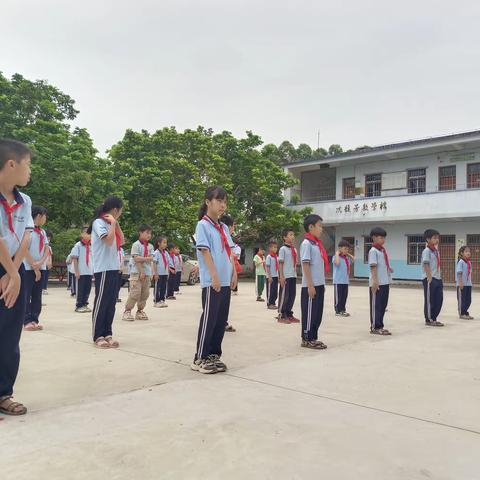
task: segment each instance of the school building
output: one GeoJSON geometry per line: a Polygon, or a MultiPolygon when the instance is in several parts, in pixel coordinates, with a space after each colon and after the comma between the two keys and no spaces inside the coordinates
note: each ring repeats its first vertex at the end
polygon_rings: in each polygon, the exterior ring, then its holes
{"type": "Polygon", "coordinates": [[[368,277],[367,255],[371,245],[370,231],[373,226],[382,226],[388,233],[386,245],[394,273],[393,278],[399,280],[421,280],[421,253],[424,247],[423,233],[426,228],[435,228],[441,233],[440,256],[444,281],[452,284],[455,280],[456,253],[461,245],[466,244],[472,248],[473,283],[480,283],[480,130],[469,132],[356,150],[313,161],[302,161],[286,166],[285,170],[299,181],[297,185],[286,192],[286,203],[293,208],[309,207],[324,219],[325,231],[323,240],[329,254],[333,256],[336,243],[341,239],[346,239],[353,245],[356,259],[352,274],[356,278],[368,277]]]}

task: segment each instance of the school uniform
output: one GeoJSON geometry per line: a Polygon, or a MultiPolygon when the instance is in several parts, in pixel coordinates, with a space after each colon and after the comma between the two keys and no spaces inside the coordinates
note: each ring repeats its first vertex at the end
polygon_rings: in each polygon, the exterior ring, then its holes
{"type": "Polygon", "coordinates": [[[443,303],[443,284],[441,276],[440,260],[440,256],[437,248],[427,246],[422,253],[422,267],[426,264],[430,265],[430,270],[432,274],[432,281],[428,283],[427,275],[424,268],[422,268],[423,271],[422,280],[424,288],[424,316],[426,322],[437,321],[437,318],[441,311],[443,303]]]}
{"type": "Polygon", "coordinates": [[[153,245],[147,242],[143,243],[139,240],[133,243],[131,250],[130,273],[129,281],[130,285],[129,296],[125,308],[126,311],[131,311],[136,303],[138,311],[142,311],[145,307],[149,296],[152,277],[152,262],[146,262],[142,263],[143,269],[146,277],[141,281],[137,264],[134,259],[137,257],[153,257],[154,250],[153,245]]]}
{"type": "Polygon", "coordinates": [[[88,307],[89,301],[89,296],[91,292],[93,272],[93,260],[91,242],[78,241],[74,246],[70,255],[71,258],[77,259],[80,277],[77,279],[75,274],[76,294],[76,308],[88,307]]]}
{"type": "MultiPolygon", "coordinates": [[[[68,253],[70,254],[66,257],[67,273],[67,289],[71,291],[70,292],[72,296],[76,294],[75,289],[76,288],[75,281],[75,276],[73,272],[73,264],[71,260],[71,253],[68,253]]],[[[73,251],[73,246],[72,249],[73,251]]]]}
{"type": "Polygon", "coordinates": [[[168,263],[168,258],[169,254],[164,250],[160,250],[156,249],[154,253],[154,261],[156,265],[157,271],[158,279],[155,283],[154,288],[154,302],[157,303],[161,302],[165,302],[166,298],[167,284],[169,274],[168,263]]]}
{"type": "Polygon", "coordinates": [[[95,284],[95,297],[92,315],[92,335],[94,341],[101,337],[112,336],[112,325],[115,313],[119,287],[120,251],[119,239],[115,238],[112,245],[108,245],[103,239],[107,236],[111,227],[103,218],[97,218],[92,225],[91,242],[93,261],[95,284]]]}
{"type": "Polygon", "coordinates": [[[456,278],[457,294],[458,308],[459,316],[469,316],[469,309],[471,305],[472,297],[472,273],[471,262],[463,259],[459,259],[457,263],[456,270],[456,278]],[[462,277],[462,283],[463,287],[464,288],[460,289],[458,279],[460,273],[462,277]]]}
{"type": "Polygon", "coordinates": [[[376,266],[377,277],[379,288],[376,292],[372,292],[372,288],[369,288],[370,307],[370,320],[371,330],[378,330],[384,328],[384,317],[386,309],[388,305],[390,285],[392,280],[388,255],[385,249],[381,249],[377,247],[372,246],[369,252],[368,259],[368,263],[370,268],[369,281],[369,287],[372,287],[373,280],[372,277],[371,267],[376,266]]]}
{"type": "Polygon", "coordinates": [[[318,330],[322,321],[324,305],[325,285],[325,271],[328,266],[328,260],[325,253],[323,253],[317,242],[313,239],[305,238],[301,244],[300,251],[302,270],[301,307],[302,315],[302,340],[309,341],[313,341],[318,340],[318,330]],[[304,265],[309,263],[312,280],[316,293],[315,297],[311,298],[308,293],[308,286],[304,265]]]}
{"type": "Polygon", "coordinates": [[[337,314],[346,312],[346,304],[348,296],[349,283],[351,264],[351,259],[346,255],[340,255],[339,257],[340,261],[338,265],[335,262],[335,255],[332,260],[333,268],[334,300],[334,309],[337,314]]]}
{"type": "Polygon", "coordinates": [[[49,258],[45,263],[44,265],[44,269],[41,270],[42,276],[42,288],[44,291],[48,289],[49,270],[48,265],[52,258],[53,253],[51,248],[50,245],[47,247],[49,258]]]}
{"type": "Polygon", "coordinates": [[[256,278],[256,294],[257,298],[261,298],[263,296],[263,292],[265,287],[265,282],[266,276],[265,267],[264,263],[265,261],[264,257],[257,254],[254,257],[255,268],[256,278]]]}
{"type": "Polygon", "coordinates": [[[174,298],[175,296],[176,269],[178,260],[177,260],[175,255],[168,253],[167,257],[169,270],[169,276],[167,282],[167,298],[174,298]]]}
{"type": "MultiPolygon", "coordinates": [[[[32,322],[39,323],[39,318],[42,308],[42,277],[37,282],[34,269],[27,260],[24,260],[25,274],[26,311],[24,321],[24,326],[32,322]]],[[[28,251],[35,262],[39,261],[45,253],[49,243],[45,230],[34,226],[33,232],[31,233],[28,251]]],[[[41,275],[45,276],[46,266],[44,263],[40,268],[41,275]]]]}
{"type": "Polygon", "coordinates": [[[181,283],[181,279],[183,268],[183,261],[181,256],[180,254],[175,256],[176,258],[176,264],[175,283],[174,292],[179,292],[181,283]]]}
{"type": "Polygon", "coordinates": [[[278,262],[283,264],[283,271],[285,278],[285,287],[280,286],[279,293],[279,300],[278,309],[279,317],[284,318],[293,317],[293,307],[296,296],[296,281],[297,275],[296,270],[297,256],[297,252],[294,246],[285,244],[279,249],[278,262]]]}
{"type": "Polygon", "coordinates": [[[275,306],[278,296],[278,269],[279,263],[277,254],[268,254],[266,258],[266,264],[268,275],[272,280],[271,283],[267,281],[267,306],[275,306]]]}
{"type": "Polygon", "coordinates": [[[197,223],[195,236],[198,255],[201,289],[202,287],[202,313],[199,326],[195,359],[206,359],[210,355],[216,355],[221,356],[222,352],[221,347],[229,314],[231,294],[231,283],[233,268],[231,258],[231,250],[234,246],[227,226],[221,223],[216,225],[209,217],[205,217],[197,223]],[[206,265],[203,250],[209,251],[213,261],[221,287],[219,293],[212,288],[212,278],[206,265]]]}
{"type": "Polygon", "coordinates": [[[123,268],[125,257],[125,253],[123,248],[122,246],[118,252],[120,267],[118,274],[117,285],[117,299],[120,299],[120,291],[122,286],[123,276],[123,268]]]}
{"type": "MultiPolygon", "coordinates": [[[[6,308],[4,300],[0,300],[0,401],[13,395],[13,388],[18,372],[20,357],[19,343],[22,331],[26,308],[25,281],[25,268],[22,262],[19,269],[21,280],[21,287],[17,300],[12,308],[6,308]]],[[[28,196],[14,189],[15,203],[11,205],[0,193],[0,236],[5,243],[11,257],[13,258],[19,248],[25,234],[30,234],[34,227],[31,211],[32,203],[28,196]]],[[[5,268],[0,263],[0,278],[5,274],[5,268]]]]}
{"type": "MultiPolygon", "coordinates": [[[[234,243],[234,246],[232,250],[232,253],[236,260],[238,267],[240,264],[240,259],[242,251],[241,247],[238,244],[234,243]]],[[[234,292],[238,292],[238,281],[237,284],[234,289],[231,290],[234,292]]],[[[239,270],[237,270],[237,273],[239,273],[239,270]]]]}

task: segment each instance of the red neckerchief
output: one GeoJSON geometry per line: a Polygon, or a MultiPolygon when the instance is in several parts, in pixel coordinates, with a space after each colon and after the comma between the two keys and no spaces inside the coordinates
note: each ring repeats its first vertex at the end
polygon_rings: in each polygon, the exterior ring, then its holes
{"type": "Polygon", "coordinates": [[[349,276],[350,274],[350,263],[347,256],[348,255],[340,254],[340,258],[341,257],[343,258],[345,262],[347,267],[347,272],[349,276]]]}
{"type": "MultiPolygon", "coordinates": [[[[121,246],[121,236],[117,229],[115,225],[115,235],[117,250],[118,251],[120,252],[121,246]]],[[[101,218],[110,225],[111,223],[110,221],[106,219],[104,215],[102,215],[101,218]]]]}
{"type": "Polygon", "coordinates": [[[143,256],[146,257],[148,256],[148,241],[139,240],[142,245],[143,245],[144,249],[143,256]]]}
{"type": "Polygon", "coordinates": [[[437,248],[433,245],[429,244],[427,244],[427,246],[434,254],[436,258],[437,268],[438,269],[440,269],[440,261],[439,252],[437,248]]]}
{"type": "Polygon", "coordinates": [[[276,267],[276,271],[278,272],[279,265],[278,264],[278,255],[275,253],[270,253],[271,258],[274,258],[276,267]]]}
{"type": "Polygon", "coordinates": [[[323,259],[325,272],[328,273],[329,271],[329,266],[328,257],[325,249],[321,240],[318,238],[309,233],[308,232],[305,236],[307,239],[317,244],[318,248],[319,248],[322,259],[323,259]]]}
{"type": "Polygon", "coordinates": [[[19,208],[24,204],[23,198],[18,190],[14,187],[13,192],[15,200],[15,205],[10,205],[8,201],[4,198],[2,194],[0,194],[0,203],[3,207],[7,217],[9,229],[12,233],[15,233],[13,223],[13,212],[19,208]]]}
{"type": "Polygon", "coordinates": [[[468,272],[467,274],[467,278],[469,278],[471,274],[471,263],[470,259],[462,258],[462,261],[463,259],[465,263],[467,263],[468,272]]]}
{"type": "Polygon", "coordinates": [[[384,245],[374,244],[372,246],[383,253],[384,257],[388,272],[390,272],[391,271],[388,254],[385,248],[385,247],[382,246],[384,245]]]}
{"type": "Polygon", "coordinates": [[[291,249],[291,251],[293,259],[294,268],[296,267],[297,263],[297,252],[294,246],[285,243],[284,246],[285,246],[291,249]]]}
{"type": "Polygon", "coordinates": [[[38,234],[39,236],[40,241],[39,242],[39,253],[42,254],[44,247],[44,242],[43,231],[40,227],[36,226],[34,226],[34,232],[38,234]]]}
{"type": "Polygon", "coordinates": [[[230,259],[231,255],[231,250],[227,237],[223,228],[223,224],[221,224],[214,222],[211,218],[206,215],[201,219],[208,222],[218,231],[221,236],[222,244],[222,250],[225,250],[229,259],[230,259]]]}
{"type": "Polygon", "coordinates": [[[82,238],[81,242],[86,248],[86,265],[89,266],[90,250],[91,241],[84,241],[82,238]]]}
{"type": "Polygon", "coordinates": [[[170,253],[169,251],[169,254],[171,258],[173,265],[174,266],[170,268],[176,269],[175,268],[175,255],[174,253],[170,253]]]}
{"type": "Polygon", "coordinates": [[[164,268],[166,271],[168,264],[165,252],[165,251],[161,249],[159,250],[162,256],[163,261],[164,265],[164,268]]]}

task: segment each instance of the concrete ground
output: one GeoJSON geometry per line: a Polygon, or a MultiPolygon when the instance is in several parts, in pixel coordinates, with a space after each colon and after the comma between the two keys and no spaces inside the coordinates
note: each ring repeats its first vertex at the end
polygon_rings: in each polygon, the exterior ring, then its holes
{"type": "Polygon", "coordinates": [[[480,474],[480,293],[475,293],[471,311],[479,320],[467,321],[457,319],[455,293],[447,290],[443,314],[444,328],[425,328],[422,317],[422,292],[418,289],[393,288],[385,325],[394,333],[392,337],[370,336],[366,286],[352,286],[349,301],[350,318],[336,318],[331,311],[333,288],[327,286],[326,309],[320,337],[330,347],[324,351],[312,351],[299,348],[300,326],[276,324],[265,305],[254,301],[253,284],[242,283],[238,297],[232,297],[231,322],[238,330],[225,336],[223,358],[230,368],[229,373],[206,376],[190,371],[200,309],[200,288],[182,286],[182,295],[166,309],[147,308],[151,321],[128,323],[120,321],[123,306],[119,303],[114,328],[122,347],[118,350],[101,351],[93,348],[90,341],[90,315],[73,313],[73,301],[63,288],[51,288],[42,315],[45,331],[23,333],[22,360],[15,396],[29,407],[29,415],[19,418],[0,417],[0,477],[4,479],[258,479],[430,479],[479,480],[480,474]]]}

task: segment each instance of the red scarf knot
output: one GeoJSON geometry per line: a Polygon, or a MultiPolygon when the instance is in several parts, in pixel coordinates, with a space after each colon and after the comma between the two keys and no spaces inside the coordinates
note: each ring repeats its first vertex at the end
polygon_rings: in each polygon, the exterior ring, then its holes
{"type": "Polygon", "coordinates": [[[308,232],[305,236],[307,239],[315,243],[318,247],[320,251],[321,256],[323,260],[324,264],[325,273],[329,273],[329,266],[328,257],[325,249],[321,240],[318,238],[309,233],[308,232]]]}
{"type": "Polygon", "coordinates": [[[374,244],[372,246],[383,253],[384,257],[388,272],[390,273],[392,271],[390,266],[388,254],[385,248],[385,247],[382,246],[384,245],[374,244]]]}
{"type": "Polygon", "coordinates": [[[43,230],[38,226],[34,226],[34,232],[38,234],[39,236],[39,253],[42,254],[44,247],[44,241],[43,230]]]}
{"type": "Polygon", "coordinates": [[[210,217],[206,216],[205,216],[201,219],[210,223],[219,233],[221,237],[222,243],[222,251],[225,250],[229,259],[230,259],[231,255],[231,249],[225,232],[222,224],[213,221],[210,217]]]}
{"type": "Polygon", "coordinates": [[[82,239],[81,242],[86,248],[86,265],[89,266],[90,252],[91,241],[86,241],[82,239]]]}
{"type": "MultiPolygon", "coordinates": [[[[121,236],[116,227],[115,225],[115,235],[117,251],[120,252],[120,251],[121,247],[121,236]]],[[[104,216],[106,215],[102,215],[101,218],[105,221],[110,225],[111,225],[111,222],[104,216]]],[[[119,257],[120,255],[120,253],[119,252],[119,257]]]]}

